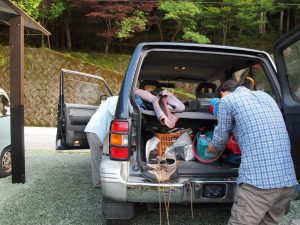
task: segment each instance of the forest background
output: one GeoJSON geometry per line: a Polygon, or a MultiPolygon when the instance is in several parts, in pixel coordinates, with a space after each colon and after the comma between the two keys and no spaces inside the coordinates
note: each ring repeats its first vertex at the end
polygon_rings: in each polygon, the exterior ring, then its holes
{"type": "MultiPolygon", "coordinates": [[[[222,45],[229,45],[259,49],[272,53],[274,42],[300,22],[300,0],[287,0],[283,2],[272,0],[213,0],[191,1],[182,0],[168,1],[148,0],[150,1],[109,0],[14,0],[20,7],[50,31],[52,35],[48,38],[39,34],[25,32],[25,103],[25,126],[56,126],[57,120],[57,104],[59,92],[59,75],[62,68],[84,72],[101,76],[106,80],[116,95],[119,91],[122,79],[125,73],[135,46],[140,42],[163,41],[206,43],[222,45]]],[[[9,81],[10,74],[9,61],[9,27],[0,23],[0,86],[10,94],[9,81]]],[[[190,94],[190,87],[183,89],[184,94],[190,94]]],[[[177,89],[178,93],[182,93],[182,89],[177,89]]],[[[78,97],[72,95],[72,100],[78,97]]]]}
{"type": "MultiPolygon", "coordinates": [[[[300,0],[213,0],[191,1],[178,0],[174,1],[157,1],[153,0],[145,1],[111,0],[14,0],[20,7],[49,30],[52,34],[48,41],[45,37],[29,35],[25,40],[26,46],[37,47],[45,46],[60,51],[74,51],[130,54],[139,42],[164,41],[206,43],[256,48],[271,52],[273,44],[281,35],[287,32],[300,22],[300,0]]],[[[8,46],[8,27],[0,25],[0,44],[8,46]]]]}

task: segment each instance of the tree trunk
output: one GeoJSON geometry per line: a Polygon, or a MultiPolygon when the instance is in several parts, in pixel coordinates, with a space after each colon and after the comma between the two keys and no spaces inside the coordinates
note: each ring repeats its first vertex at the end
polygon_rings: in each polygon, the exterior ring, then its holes
{"type": "Polygon", "coordinates": [[[164,39],[163,36],[161,24],[161,22],[158,22],[157,24],[159,32],[160,37],[160,41],[164,41],[162,40],[164,39]]]}
{"type": "Polygon", "coordinates": [[[110,46],[112,38],[111,37],[107,37],[106,39],[105,48],[105,55],[107,55],[109,51],[110,46]]]}
{"type": "Polygon", "coordinates": [[[280,16],[279,31],[280,34],[284,33],[283,32],[283,23],[284,11],[282,10],[281,9],[280,16]]]}
{"type": "MultiPolygon", "coordinates": [[[[106,56],[109,50],[110,45],[112,38],[111,36],[106,36],[105,39],[105,44],[104,48],[105,50],[105,54],[106,56]]],[[[111,19],[108,18],[106,19],[107,33],[111,35],[112,29],[112,23],[111,19]]]]}
{"type": "Polygon", "coordinates": [[[66,32],[65,31],[64,25],[63,23],[61,27],[60,25],[60,30],[61,38],[60,42],[61,46],[61,49],[64,50],[66,49],[65,40],[66,40],[65,36],[66,32]]]}
{"type": "Polygon", "coordinates": [[[226,44],[227,34],[227,23],[226,25],[223,29],[223,38],[222,45],[225,45],[226,44]]]}
{"type": "MultiPolygon", "coordinates": [[[[41,46],[43,49],[45,45],[44,42],[44,36],[42,33],[41,38],[41,46]]],[[[42,16],[42,26],[44,26],[44,19],[42,16]]]]}
{"type": "Polygon", "coordinates": [[[225,45],[226,43],[227,35],[228,27],[229,15],[227,15],[226,20],[226,22],[223,28],[223,38],[222,45],[225,45]]]}
{"type": "Polygon", "coordinates": [[[60,36],[59,29],[59,25],[57,22],[55,25],[55,32],[56,30],[55,34],[56,32],[55,44],[55,48],[58,49],[59,49],[59,34],[60,36]]]}
{"type": "Polygon", "coordinates": [[[286,24],[286,32],[289,32],[290,18],[290,10],[288,7],[287,11],[287,15],[286,24]]]}
{"type": "Polygon", "coordinates": [[[177,28],[171,40],[173,42],[180,29],[181,25],[181,21],[180,20],[177,28]]]}
{"type": "Polygon", "coordinates": [[[264,13],[262,10],[260,13],[260,19],[262,22],[259,26],[259,33],[262,34],[263,32],[263,27],[264,17],[264,13]]]}
{"type": "Polygon", "coordinates": [[[70,25],[71,12],[69,9],[67,12],[67,17],[65,25],[66,33],[67,46],[67,50],[70,51],[72,50],[72,44],[70,30],[69,23],[70,25]]]}
{"type": "Polygon", "coordinates": [[[264,23],[263,24],[263,28],[262,33],[265,34],[266,33],[266,29],[267,17],[266,16],[267,12],[264,12],[263,15],[263,19],[264,23]]]}
{"type": "Polygon", "coordinates": [[[71,35],[70,34],[69,21],[67,21],[66,24],[66,34],[67,46],[67,50],[70,51],[72,50],[71,35]]]}

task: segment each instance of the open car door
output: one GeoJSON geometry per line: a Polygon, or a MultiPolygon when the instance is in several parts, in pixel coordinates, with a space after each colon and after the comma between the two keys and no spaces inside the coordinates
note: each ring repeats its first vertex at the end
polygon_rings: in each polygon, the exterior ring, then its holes
{"type": "Polygon", "coordinates": [[[62,69],[60,76],[60,90],[58,108],[58,119],[56,141],[56,150],[79,149],[84,149],[89,148],[86,136],[84,130],[90,119],[101,103],[101,101],[112,95],[112,92],[103,78],[93,75],[76,71],[62,69]]]}
{"type": "Polygon", "coordinates": [[[274,51],[275,61],[277,69],[277,77],[279,81],[281,89],[282,97],[282,103],[284,116],[291,141],[292,155],[297,176],[297,179],[300,180],[300,26],[296,26],[291,32],[284,36],[275,44],[274,51]]]}

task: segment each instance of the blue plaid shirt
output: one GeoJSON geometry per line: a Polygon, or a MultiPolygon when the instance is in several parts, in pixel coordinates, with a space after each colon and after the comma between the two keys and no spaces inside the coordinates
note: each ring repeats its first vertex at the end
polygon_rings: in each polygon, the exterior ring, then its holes
{"type": "Polygon", "coordinates": [[[246,183],[259,188],[266,189],[286,187],[293,186],[297,184],[293,163],[290,152],[290,141],[281,112],[273,98],[267,94],[261,91],[251,91],[244,87],[238,87],[235,91],[224,97],[220,100],[218,114],[218,124],[215,129],[212,143],[217,149],[221,149],[226,143],[230,132],[232,131],[238,142],[241,152],[241,161],[237,183],[246,183]]]}

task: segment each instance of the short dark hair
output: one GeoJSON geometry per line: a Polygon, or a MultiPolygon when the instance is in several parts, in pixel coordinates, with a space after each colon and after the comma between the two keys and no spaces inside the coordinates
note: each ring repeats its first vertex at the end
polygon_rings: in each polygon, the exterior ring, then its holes
{"type": "Polygon", "coordinates": [[[225,91],[231,92],[235,91],[235,89],[239,86],[241,85],[236,81],[232,80],[227,80],[218,87],[215,94],[217,96],[220,98],[221,96],[221,92],[227,92],[225,91]]]}

